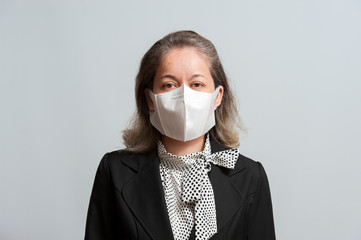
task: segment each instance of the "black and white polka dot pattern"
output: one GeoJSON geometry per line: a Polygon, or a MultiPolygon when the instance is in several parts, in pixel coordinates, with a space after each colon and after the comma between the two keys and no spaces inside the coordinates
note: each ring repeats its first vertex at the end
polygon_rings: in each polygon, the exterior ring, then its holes
{"type": "Polygon", "coordinates": [[[172,229],[175,240],[188,240],[190,236],[194,223],[195,229],[196,240],[204,240],[208,239],[217,232],[216,212],[213,189],[207,173],[211,170],[211,163],[217,165],[233,169],[238,158],[239,153],[238,149],[230,149],[225,151],[217,152],[212,154],[209,138],[209,134],[207,134],[204,150],[201,152],[193,153],[182,156],[178,156],[168,153],[162,143],[158,141],[158,154],[160,158],[160,171],[162,183],[164,189],[167,208],[172,229]]]}

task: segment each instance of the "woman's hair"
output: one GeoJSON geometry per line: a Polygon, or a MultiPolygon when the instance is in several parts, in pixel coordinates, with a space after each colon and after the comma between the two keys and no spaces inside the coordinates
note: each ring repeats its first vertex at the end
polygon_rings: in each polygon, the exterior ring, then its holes
{"type": "Polygon", "coordinates": [[[145,88],[153,89],[153,80],[158,67],[164,57],[171,49],[189,47],[194,48],[204,55],[208,61],[210,66],[210,71],[216,88],[221,84],[224,89],[222,102],[215,111],[215,116],[216,124],[210,131],[211,137],[219,143],[231,148],[239,146],[239,134],[238,130],[243,130],[241,121],[238,113],[235,99],[229,85],[228,80],[216,50],[212,42],[193,31],[177,31],[169,34],[158,41],[150,48],[142,58],[139,70],[136,79],[135,91],[136,103],[137,108],[128,128],[123,131],[123,139],[127,150],[138,152],[147,152],[153,149],[157,146],[157,142],[160,138],[160,133],[152,125],[150,121],[148,107],[145,92],[145,88]]]}

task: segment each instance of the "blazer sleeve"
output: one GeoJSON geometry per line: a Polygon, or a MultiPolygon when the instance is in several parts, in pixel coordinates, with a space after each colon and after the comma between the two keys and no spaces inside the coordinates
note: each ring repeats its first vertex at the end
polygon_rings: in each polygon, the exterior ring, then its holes
{"type": "Polygon", "coordinates": [[[261,163],[258,162],[260,172],[259,177],[257,189],[253,202],[250,207],[249,213],[248,236],[248,240],[276,240],[275,234],[272,205],[270,190],[268,181],[266,173],[261,163]]]}
{"type": "Polygon", "coordinates": [[[89,204],[86,223],[85,236],[85,240],[89,240],[112,239],[113,228],[114,222],[114,193],[112,190],[111,178],[108,163],[108,153],[106,153],[101,160],[97,170],[93,186],[89,204]]]}

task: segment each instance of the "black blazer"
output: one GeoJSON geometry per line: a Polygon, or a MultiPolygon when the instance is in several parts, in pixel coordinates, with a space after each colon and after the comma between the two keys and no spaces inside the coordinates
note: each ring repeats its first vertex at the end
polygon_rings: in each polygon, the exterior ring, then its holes
{"type": "MultiPolygon", "coordinates": [[[[122,150],[106,153],[102,159],[98,167],[90,199],[86,223],[85,240],[106,240],[110,239],[129,240],[171,240],[173,237],[159,172],[159,158],[156,150],[146,154],[134,153],[122,150]]],[[[212,236],[211,240],[233,240],[237,239],[248,240],[275,240],[274,224],[270,192],[266,174],[261,164],[240,154],[234,170],[212,165],[209,177],[213,187],[216,205],[217,224],[218,232],[212,236]]],[[[211,139],[212,152],[221,151],[227,149],[211,139]]],[[[194,229],[190,238],[194,240],[194,229]]]]}

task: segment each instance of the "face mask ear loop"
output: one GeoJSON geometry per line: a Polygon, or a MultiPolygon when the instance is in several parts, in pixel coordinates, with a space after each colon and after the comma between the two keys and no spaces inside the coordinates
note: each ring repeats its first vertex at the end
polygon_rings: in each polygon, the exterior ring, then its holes
{"type": "Polygon", "coordinates": [[[149,111],[155,111],[155,106],[156,108],[155,103],[155,98],[154,94],[151,89],[148,88],[148,95],[151,100],[152,100],[154,108],[154,110],[150,110],[149,108],[149,111]]]}
{"type": "MultiPolygon", "coordinates": [[[[214,100],[215,101],[218,95],[221,85],[219,85],[215,90],[213,94],[215,95],[214,100]]],[[[216,107],[213,109],[215,110],[218,108],[216,107]]]]}
{"type": "Polygon", "coordinates": [[[218,95],[218,93],[220,89],[221,85],[219,85],[215,90],[216,95],[218,95]]]}

